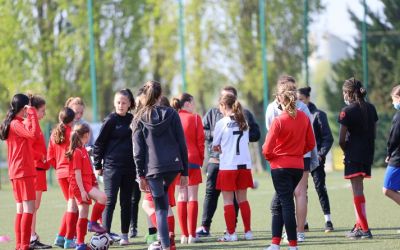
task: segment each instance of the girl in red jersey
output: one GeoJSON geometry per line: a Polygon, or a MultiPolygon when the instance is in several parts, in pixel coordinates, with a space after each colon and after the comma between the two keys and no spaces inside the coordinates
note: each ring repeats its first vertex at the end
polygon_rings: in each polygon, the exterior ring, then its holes
{"type": "Polygon", "coordinates": [[[363,179],[371,177],[371,166],[373,162],[374,154],[374,145],[376,133],[376,123],[378,120],[377,112],[374,106],[365,100],[366,92],[360,81],[354,78],[350,78],[344,82],[342,90],[344,99],[346,105],[342,110],[337,121],[340,123],[339,140],[339,144],[344,153],[344,175],[345,179],[349,179],[351,183],[353,195],[353,200],[356,218],[356,223],[352,230],[345,235],[350,238],[363,239],[373,238],[368,225],[365,206],[366,204],[363,188],[363,179]]]}
{"type": "MultiPolygon", "coordinates": [[[[46,172],[49,169],[49,165],[46,160],[47,155],[46,150],[46,144],[44,136],[42,131],[39,126],[35,139],[31,140],[34,162],[34,166],[36,170],[36,192],[35,211],[33,215],[31,234],[30,243],[31,248],[36,249],[48,249],[52,246],[44,244],[40,242],[39,237],[36,232],[36,215],[41,203],[42,193],[43,192],[47,191],[47,187],[46,172]]],[[[46,104],[44,99],[40,97],[35,95],[31,95],[30,98],[31,106],[35,108],[37,112],[38,120],[41,120],[45,116],[46,104]]],[[[27,124],[29,128],[32,124],[27,124]]]]}
{"type": "Polygon", "coordinates": [[[271,202],[272,222],[272,244],[266,250],[279,250],[283,226],[285,225],[287,237],[289,242],[289,250],[293,250],[297,249],[297,238],[296,229],[295,208],[293,198],[296,187],[302,178],[304,169],[303,155],[313,149],[315,145],[315,140],[310,121],[305,113],[296,109],[296,90],[286,90],[285,87],[280,87],[277,96],[277,101],[282,105],[283,112],[274,119],[267,135],[263,148],[263,154],[270,163],[272,180],[276,192],[271,202]]]}
{"type": "Polygon", "coordinates": [[[76,248],[73,239],[76,234],[76,225],[78,218],[78,208],[74,199],[74,197],[69,194],[70,178],[69,162],[65,154],[67,152],[70,145],[70,138],[72,127],[71,127],[74,120],[75,114],[73,110],[65,106],[59,113],[59,123],[52,132],[49,143],[47,155],[47,162],[56,169],[56,174],[60,187],[67,202],[67,209],[62,218],[61,224],[58,235],[56,237],[54,244],[62,248],[68,249],[69,248],[76,248]]]}
{"type": "Polygon", "coordinates": [[[244,226],[245,240],[252,240],[253,236],[251,229],[251,211],[247,197],[247,188],[253,187],[253,182],[251,170],[251,160],[249,148],[249,132],[248,125],[244,116],[242,107],[235,95],[229,94],[221,96],[219,103],[220,112],[225,116],[216,123],[213,141],[213,150],[220,153],[220,163],[217,181],[216,188],[222,191],[224,203],[224,215],[227,229],[227,233],[218,241],[237,241],[238,239],[235,229],[236,219],[233,201],[235,196],[238,202],[244,226]]]}
{"type": "Polygon", "coordinates": [[[198,213],[198,189],[199,185],[202,181],[201,171],[200,169],[203,163],[204,157],[204,142],[205,140],[203,127],[201,117],[194,113],[195,109],[194,97],[187,93],[183,93],[179,98],[173,98],[172,102],[172,106],[179,114],[184,132],[188,150],[189,172],[189,181],[188,186],[178,188],[179,193],[177,207],[179,221],[182,234],[181,239],[181,244],[194,243],[197,241],[196,234],[196,225],[198,213]]]}
{"type": "Polygon", "coordinates": [[[36,109],[30,106],[30,101],[27,95],[21,94],[16,94],[13,98],[5,119],[0,126],[0,138],[7,141],[8,154],[9,176],[12,183],[17,210],[15,221],[16,250],[29,250],[33,212],[35,211],[35,202],[36,198],[35,189],[35,179],[36,173],[33,162],[33,153],[29,141],[34,139],[37,133],[39,126],[36,109]],[[24,119],[30,122],[26,123],[32,125],[28,127],[24,123],[24,119]]]}
{"type": "Polygon", "coordinates": [[[77,225],[77,231],[76,250],[87,250],[87,245],[83,242],[87,231],[99,233],[105,233],[106,231],[97,221],[99,220],[105,207],[107,199],[106,194],[99,190],[97,181],[96,180],[88,153],[84,145],[88,143],[90,136],[90,128],[86,123],[75,125],[71,135],[71,141],[69,149],[66,154],[72,166],[72,171],[70,181],[70,191],[73,195],[78,205],[79,213],[79,217],[77,225]],[[91,218],[88,225],[88,217],[89,207],[92,198],[96,201],[91,214],[91,218]]]}

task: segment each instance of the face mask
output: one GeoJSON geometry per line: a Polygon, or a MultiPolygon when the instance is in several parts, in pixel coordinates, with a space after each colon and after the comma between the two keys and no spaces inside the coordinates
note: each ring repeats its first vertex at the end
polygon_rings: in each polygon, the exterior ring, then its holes
{"type": "Polygon", "coordinates": [[[400,103],[397,103],[393,104],[393,105],[396,110],[400,110],[400,103]]]}
{"type": "Polygon", "coordinates": [[[346,105],[350,105],[350,102],[348,100],[344,100],[344,102],[346,105]]]}

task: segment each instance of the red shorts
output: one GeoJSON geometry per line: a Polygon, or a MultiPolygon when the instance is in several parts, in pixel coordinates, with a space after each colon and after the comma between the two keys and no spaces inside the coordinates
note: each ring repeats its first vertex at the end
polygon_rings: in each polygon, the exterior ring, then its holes
{"type": "Polygon", "coordinates": [[[240,190],[253,187],[253,181],[252,174],[250,169],[240,169],[238,170],[219,170],[218,177],[217,175],[217,180],[216,189],[223,191],[233,191],[240,190]]]}
{"type": "MultiPolygon", "coordinates": [[[[88,204],[88,205],[92,204],[92,200],[90,198],[89,200],[84,202],[82,199],[80,190],[77,184],[73,182],[72,182],[70,186],[70,194],[73,194],[73,196],[79,205],[84,204],[88,204]]],[[[83,182],[83,185],[86,192],[89,193],[93,187],[93,183],[91,182],[83,182]]]]}
{"type": "Polygon", "coordinates": [[[69,197],[73,197],[74,196],[70,196],[69,188],[70,184],[69,177],[65,178],[62,178],[58,179],[59,184],[63,194],[66,201],[68,201],[69,197]]]}
{"type": "Polygon", "coordinates": [[[36,200],[35,180],[36,178],[35,176],[32,176],[28,177],[24,177],[10,180],[12,181],[12,183],[15,201],[20,204],[22,201],[27,201],[36,200]]]}
{"type": "MultiPolygon", "coordinates": [[[[202,184],[202,176],[201,169],[199,168],[189,168],[188,171],[188,185],[190,186],[199,185],[201,182],[202,184]]],[[[179,185],[180,178],[180,174],[179,173],[179,177],[177,181],[176,185],[179,185]]]]}
{"type": "Polygon", "coordinates": [[[36,191],[47,191],[47,183],[46,174],[46,170],[37,170],[36,183],[36,191]]]}

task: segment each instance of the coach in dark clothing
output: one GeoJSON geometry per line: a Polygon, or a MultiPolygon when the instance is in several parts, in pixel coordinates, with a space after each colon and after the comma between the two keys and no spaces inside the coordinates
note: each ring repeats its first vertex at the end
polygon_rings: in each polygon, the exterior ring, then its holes
{"type": "Polygon", "coordinates": [[[322,209],[325,217],[325,232],[333,231],[333,225],[331,221],[330,214],[330,204],[325,182],[326,176],[325,169],[325,164],[326,156],[331,148],[334,140],[331,131],[330,127],[328,122],[326,113],[318,109],[310,100],[310,94],[312,88],[308,87],[298,89],[298,99],[306,104],[309,110],[313,117],[313,128],[316,141],[317,145],[319,164],[319,166],[311,166],[310,172],[311,172],[320,203],[322,209]]]}
{"type": "MultiPolygon", "coordinates": [[[[117,92],[114,99],[114,104],[116,111],[107,116],[103,123],[98,137],[95,142],[93,151],[95,168],[99,173],[103,175],[104,181],[104,187],[107,199],[106,207],[103,213],[103,226],[110,234],[113,214],[117,200],[118,192],[120,192],[121,220],[121,245],[128,244],[128,240],[127,236],[129,228],[131,216],[131,199],[135,177],[135,165],[133,159],[133,152],[131,136],[132,136],[132,131],[130,127],[133,117],[133,115],[127,111],[135,106],[132,94],[129,90],[125,89],[117,92]]],[[[113,240],[118,239],[112,233],[113,240]]]]}
{"type": "MultiPolygon", "coordinates": [[[[215,125],[219,120],[223,118],[223,115],[218,108],[211,108],[203,118],[203,124],[209,157],[209,161],[207,167],[207,176],[205,197],[204,201],[201,227],[198,228],[196,232],[197,236],[201,237],[205,237],[210,235],[209,231],[214,214],[217,208],[218,200],[221,191],[216,189],[216,185],[219,168],[219,154],[212,150],[212,144],[215,125]]],[[[244,108],[244,115],[249,126],[249,138],[250,142],[257,142],[260,138],[260,129],[254,118],[253,114],[248,110],[244,108]]],[[[237,91],[234,87],[228,86],[222,89],[221,95],[228,94],[228,93],[237,96],[237,91]]],[[[236,217],[238,214],[238,206],[235,198],[236,217]]]]}

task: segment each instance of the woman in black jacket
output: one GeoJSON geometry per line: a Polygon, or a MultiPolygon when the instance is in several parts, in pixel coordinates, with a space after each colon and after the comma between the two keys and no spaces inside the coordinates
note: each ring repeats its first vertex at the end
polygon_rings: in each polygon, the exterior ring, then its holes
{"type": "Polygon", "coordinates": [[[188,180],[188,160],[187,149],[184,134],[179,116],[177,112],[171,108],[159,105],[162,93],[161,84],[155,81],[148,81],[143,87],[143,93],[140,97],[138,108],[137,107],[132,125],[133,137],[132,136],[133,145],[133,153],[136,166],[140,189],[145,192],[151,192],[155,206],[157,222],[157,226],[160,238],[160,242],[153,243],[151,247],[165,249],[170,249],[170,241],[168,233],[167,215],[168,213],[168,188],[178,174],[181,173],[180,186],[187,186],[188,180]]]}
{"type": "Polygon", "coordinates": [[[334,230],[331,220],[330,204],[325,182],[326,176],[325,169],[325,160],[328,153],[333,143],[333,138],[331,130],[328,122],[326,113],[320,110],[310,101],[310,97],[311,87],[307,87],[298,89],[297,97],[301,101],[306,104],[312,115],[314,117],[313,122],[313,128],[317,145],[319,164],[316,168],[310,170],[315,186],[319,199],[321,207],[323,211],[325,219],[325,232],[330,232],[334,230]]]}
{"type": "Polygon", "coordinates": [[[107,196],[107,201],[105,210],[103,214],[103,225],[114,240],[118,239],[116,235],[110,234],[113,214],[117,200],[118,192],[120,192],[121,220],[121,232],[120,245],[124,245],[129,244],[128,235],[131,213],[131,197],[134,186],[135,170],[135,165],[133,160],[131,136],[132,132],[130,125],[134,116],[129,111],[134,108],[135,104],[133,96],[129,89],[122,89],[115,94],[114,101],[115,112],[113,112],[106,117],[101,128],[100,133],[95,143],[93,152],[94,156],[94,165],[99,175],[103,175],[105,192],[107,196]]]}

